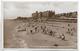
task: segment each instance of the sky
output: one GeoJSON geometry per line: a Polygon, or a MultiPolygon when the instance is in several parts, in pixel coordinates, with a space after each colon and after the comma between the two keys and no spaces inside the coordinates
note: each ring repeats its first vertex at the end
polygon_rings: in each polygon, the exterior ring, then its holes
{"type": "Polygon", "coordinates": [[[31,17],[32,16],[32,12],[33,13],[36,11],[44,11],[51,10],[56,12],[56,14],[60,13],[69,12],[73,12],[79,10],[77,9],[78,7],[78,3],[76,2],[11,2],[7,1],[9,2],[3,2],[3,8],[4,12],[3,13],[5,14],[3,14],[6,20],[7,19],[14,19],[18,16],[27,17],[31,17]]]}

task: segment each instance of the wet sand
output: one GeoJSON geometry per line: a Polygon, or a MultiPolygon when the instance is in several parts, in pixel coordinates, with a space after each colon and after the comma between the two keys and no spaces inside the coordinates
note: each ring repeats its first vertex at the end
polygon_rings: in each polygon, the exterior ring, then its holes
{"type": "MultiPolygon", "coordinates": [[[[75,35],[73,36],[71,36],[67,34],[65,34],[66,38],[67,41],[64,41],[58,38],[53,37],[48,35],[44,35],[46,34],[40,32],[33,34],[27,33],[27,31],[23,31],[19,32],[16,31],[16,27],[20,25],[22,23],[22,24],[24,23],[20,22],[12,20],[5,20],[4,25],[5,23],[4,28],[4,47],[7,48],[74,48],[72,49],[76,48],[77,39],[76,41],[77,34],[76,36],[76,33],[78,32],[74,32],[75,35]],[[54,45],[57,44],[57,46],[54,45]]],[[[57,27],[60,26],[68,27],[66,26],[67,24],[68,23],[63,23],[59,22],[61,23],[57,22],[58,23],[53,22],[54,26],[53,24],[53,28],[48,24],[50,23],[46,24],[47,27],[54,30],[59,33],[61,32],[65,33],[65,32],[67,28],[64,28],[64,29],[57,27]]],[[[76,27],[76,23],[74,23],[70,25],[73,25],[70,27],[76,27]]],[[[38,25],[40,24],[37,25],[39,26],[42,24],[38,25]]]]}

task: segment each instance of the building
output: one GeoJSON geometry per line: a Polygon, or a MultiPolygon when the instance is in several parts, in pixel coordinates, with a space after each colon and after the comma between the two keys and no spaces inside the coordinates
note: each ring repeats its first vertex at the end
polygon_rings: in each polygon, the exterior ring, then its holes
{"type": "Polygon", "coordinates": [[[36,13],[32,13],[32,17],[38,17],[38,11],[34,12],[36,13]]]}
{"type": "Polygon", "coordinates": [[[63,16],[70,18],[70,17],[75,18],[77,17],[77,12],[70,12],[68,13],[64,13],[56,14],[56,17],[60,17],[63,16]]]}
{"type": "Polygon", "coordinates": [[[51,11],[47,11],[41,12],[36,11],[35,13],[32,13],[32,17],[51,17],[56,14],[54,13],[56,12],[51,11]]]}

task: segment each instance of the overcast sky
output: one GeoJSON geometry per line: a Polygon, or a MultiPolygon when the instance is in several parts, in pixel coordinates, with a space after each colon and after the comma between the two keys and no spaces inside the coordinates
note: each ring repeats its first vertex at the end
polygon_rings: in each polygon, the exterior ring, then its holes
{"type": "Polygon", "coordinates": [[[33,12],[38,11],[42,11],[51,10],[56,12],[57,13],[70,12],[77,11],[77,9],[78,3],[76,2],[3,2],[4,16],[5,18],[12,19],[18,17],[16,16],[30,17],[33,12]]]}

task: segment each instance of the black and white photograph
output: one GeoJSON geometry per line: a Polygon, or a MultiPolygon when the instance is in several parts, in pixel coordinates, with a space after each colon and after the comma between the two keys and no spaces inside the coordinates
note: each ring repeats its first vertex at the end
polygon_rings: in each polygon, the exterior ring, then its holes
{"type": "Polygon", "coordinates": [[[47,1],[43,2],[18,2],[6,1],[4,2],[3,3],[3,8],[4,24],[4,37],[3,35],[4,39],[3,41],[4,48],[37,48],[44,49],[42,48],[49,49],[77,49],[77,18],[78,6],[78,2],[52,2],[48,1],[50,2],[47,1]]]}

